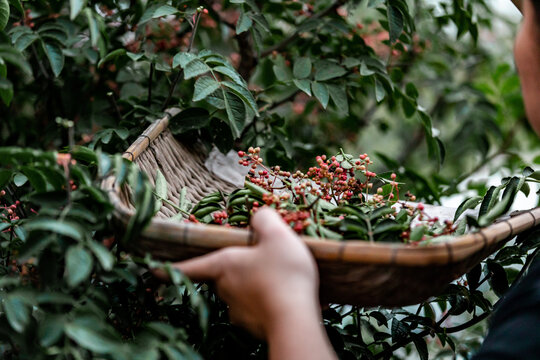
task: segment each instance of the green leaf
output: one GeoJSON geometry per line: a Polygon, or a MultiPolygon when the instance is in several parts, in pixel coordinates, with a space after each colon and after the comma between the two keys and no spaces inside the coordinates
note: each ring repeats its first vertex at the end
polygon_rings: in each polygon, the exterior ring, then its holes
{"type": "Polygon", "coordinates": [[[428,348],[426,342],[423,338],[414,338],[414,343],[418,353],[420,360],[427,360],[429,359],[429,355],[428,348]]]}
{"type": "Polygon", "coordinates": [[[125,49],[117,49],[109,53],[104,57],[100,59],[97,66],[100,67],[106,62],[110,61],[115,60],[120,57],[126,55],[126,53],[127,53],[125,49]]]}
{"type": "Polygon", "coordinates": [[[125,54],[133,61],[138,61],[143,58],[146,58],[144,54],[140,53],[136,53],[128,52],[125,54]]]}
{"type": "Polygon", "coordinates": [[[391,0],[387,0],[387,13],[389,29],[390,41],[392,43],[396,42],[403,30],[404,24],[403,15],[399,8],[391,4],[391,0]]]}
{"type": "Polygon", "coordinates": [[[246,31],[251,27],[253,23],[252,19],[248,16],[246,14],[243,10],[242,12],[241,10],[239,18],[236,25],[236,34],[240,34],[246,31]]]}
{"type": "Polygon", "coordinates": [[[361,64],[360,69],[360,75],[365,76],[371,76],[375,74],[375,71],[369,69],[365,61],[364,60],[361,64]]]}
{"type": "Polygon", "coordinates": [[[66,220],[56,220],[56,219],[40,217],[25,223],[24,228],[28,231],[49,231],[54,233],[72,238],[78,240],[83,240],[85,233],[78,223],[66,220]]]}
{"type": "Polygon", "coordinates": [[[406,94],[410,97],[414,99],[418,98],[419,94],[417,89],[416,86],[412,83],[407,83],[406,88],[406,94]]]}
{"type": "Polygon", "coordinates": [[[374,228],[373,233],[374,234],[380,234],[390,232],[401,231],[404,229],[404,225],[399,223],[394,220],[390,219],[387,219],[382,221],[374,228]]]}
{"type": "Polygon", "coordinates": [[[179,66],[183,69],[189,62],[195,60],[193,59],[197,59],[197,56],[192,53],[183,52],[176,54],[173,58],[173,60],[172,67],[175,68],[179,66]]]}
{"type": "Polygon", "coordinates": [[[6,78],[7,76],[7,67],[3,59],[0,56],[0,78],[6,78]]]}
{"type": "Polygon", "coordinates": [[[329,93],[326,84],[321,83],[314,81],[311,84],[313,93],[315,96],[319,101],[325,110],[327,106],[329,101],[329,93]]]}
{"type": "Polygon", "coordinates": [[[31,314],[29,307],[25,303],[20,295],[10,294],[4,298],[2,304],[8,321],[12,328],[16,331],[20,333],[24,331],[30,320],[31,314]]]}
{"type": "Polygon", "coordinates": [[[391,327],[392,339],[393,343],[406,338],[409,332],[409,329],[405,323],[393,317],[391,327]]]}
{"type": "Polygon", "coordinates": [[[277,79],[281,82],[287,82],[291,80],[292,80],[292,74],[290,68],[286,65],[284,60],[281,57],[273,66],[272,68],[277,79]]]}
{"type": "Polygon", "coordinates": [[[307,79],[294,79],[293,82],[297,87],[299,89],[305,93],[309,96],[311,96],[312,95],[311,90],[311,81],[307,79]]]}
{"type": "Polygon", "coordinates": [[[70,295],[59,292],[50,292],[42,292],[36,296],[36,301],[39,305],[44,304],[53,304],[68,305],[72,305],[77,302],[70,295]]]}
{"type": "Polygon", "coordinates": [[[98,42],[100,39],[99,27],[96,19],[94,14],[90,8],[86,8],[84,11],[86,16],[90,33],[91,43],[93,47],[97,46],[98,42]]]}
{"type": "Polygon", "coordinates": [[[21,15],[24,15],[24,9],[22,5],[21,0],[10,0],[11,5],[19,11],[21,15]]]}
{"type": "Polygon", "coordinates": [[[126,244],[140,234],[142,230],[148,223],[151,219],[154,213],[154,196],[151,188],[146,180],[144,175],[135,167],[131,167],[128,177],[129,184],[134,191],[134,203],[136,211],[134,216],[131,217],[126,228],[122,242],[126,244]]]}
{"type": "Polygon", "coordinates": [[[406,117],[410,118],[411,117],[415,114],[417,108],[416,103],[407,96],[402,96],[402,107],[406,117]]]}
{"type": "Polygon", "coordinates": [[[4,169],[0,169],[0,188],[2,188],[8,183],[11,178],[12,174],[12,171],[10,170],[4,169]]]}
{"type": "Polygon", "coordinates": [[[331,98],[339,112],[343,113],[348,114],[349,110],[349,106],[347,94],[345,87],[345,85],[340,86],[332,84],[326,84],[331,98]]]}
{"type": "Polygon", "coordinates": [[[70,287],[74,287],[78,285],[82,282],[86,280],[91,273],[93,266],[93,259],[89,252],[81,245],[76,245],[69,248],[66,254],[66,272],[65,274],[67,283],[70,287]]]}
{"type": "Polygon", "coordinates": [[[174,134],[180,134],[189,131],[202,128],[206,126],[210,123],[210,118],[208,110],[201,108],[195,108],[189,108],[172,117],[169,121],[169,130],[174,134]]]}
{"type": "Polygon", "coordinates": [[[218,66],[213,68],[213,72],[217,72],[227,76],[237,84],[240,86],[245,87],[247,86],[245,82],[242,78],[236,71],[235,69],[230,66],[218,66]]]}
{"type": "Polygon", "coordinates": [[[505,190],[500,201],[493,206],[486,214],[479,217],[478,221],[480,226],[486,226],[490,224],[498,217],[502,215],[508,211],[513,203],[516,195],[521,187],[521,180],[517,177],[513,177],[506,186],[505,190]]]}
{"type": "Polygon", "coordinates": [[[0,31],[2,31],[6,26],[8,22],[10,14],[10,9],[9,5],[8,0],[0,0],[0,31]]]}
{"type": "Polygon", "coordinates": [[[376,79],[374,80],[375,84],[375,94],[376,100],[379,104],[386,96],[386,92],[382,84],[379,80],[376,79]]]}
{"type": "Polygon", "coordinates": [[[520,190],[527,198],[529,195],[531,190],[529,184],[525,182],[526,183],[523,183],[520,189],[520,190]]]}
{"type": "Polygon", "coordinates": [[[17,173],[14,177],[14,184],[18,187],[20,187],[24,185],[28,180],[28,179],[25,175],[21,173],[17,173]]]}
{"type": "Polygon", "coordinates": [[[53,345],[58,342],[61,338],[63,334],[64,330],[64,319],[63,315],[51,315],[47,314],[43,319],[43,321],[40,321],[38,327],[38,339],[41,346],[45,347],[49,347],[53,345]]]}
{"type": "Polygon", "coordinates": [[[223,98],[227,115],[228,123],[231,128],[232,134],[235,139],[240,137],[241,133],[244,128],[246,124],[246,111],[245,106],[241,99],[233,93],[226,91],[222,89],[223,98]]]}
{"type": "Polygon", "coordinates": [[[86,0],[70,0],[70,19],[73,20],[75,19],[80,12],[86,5],[86,0]]]}
{"type": "Polygon", "coordinates": [[[76,146],[72,152],[73,157],[78,161],[82,161],[86,163],[95,164],[98,162],[98,158],[95,152],[87,147],[83,146],[76,146]]]}
{"type": "Polygon", "coordinates": [[[27,33],[19,37],[15,43],[15,48],[20,51],[23,51],[34,42],[40,38],[37,34],[33,33],[27,33]]]}
{"type": "Polygon", "coordinates": [[[491,186],[486,193],[486,194],[483,198],[479,211],[479,218],[484,215],[488,212],[488,210],[492,208],[494,203],[497,201],[498,195],[503,187],[504,187],[504,185],[496,187],[497,186],[491,186]]]}
{"type": "Polygon", "coordinates": [[[468,284],[470,290],[475,290],[478,286],[482,271],[482,265],[478,263],[475,267],[466,274],[466,277],[468,284]]]}
{"type": "Polygon", "coordinates": [[[90,240],[87,244],[90,249],[94,254],[100,264],[105,271],[111,271],[114,265],[115,260],[113,255],[111,253],[106,247],[95,241],[90,240]]]}
{"type": "Polygon", "coordinates": [[[210,95],[220,88],[220,84],[212,77],[204,76],[206,77],[199,77],[195,83],[194,88],[193,100],[194,102],[203,100],[210,95]]]}
{"type": "Polygon", "coordinates": [[[346,74],[348,72],[344,68],[332,62],[322,60],[324,61],[318,61],[315,65],[316,72],[315,73],[315,81],[324,81],[340,77],[346,74]]]}
{"type": "Polygon", "coordinates": [[[426,232],[428,230],[426,226],[417,226],[413,228],[410,234],[410,240],[413,241],[420,241],[426,232]]]}
{"type": "Polygon", "coordinates": [[[4,79],[0,78],[0,97],[6,106],[9,106],[13,97],[14,92],[13,89],[13,84],[8,79],[4,79]]]}
{"type": "Polygon", "coordinates": [[[495,294],[500,297],[504,295],[509,288],[508,278],[505,269],[499,264],[491,261],[486,264],[488,269],[491,274],[491,278],[489,282],[495,294]]]}
{"type": "Polygon", "coordinates": [[[186,80],[206,73],[210,71],[211,70],[209,66],[199,59],[194,59],[188,63],[183,67],[184,69],[184,77],[186,80]]]}
{"type": "Polygon", "coordinates": [[[156,172],[155,187],[155,191],[158,197],[162,199],[166,199],[168,198],[167,193],[167,182],[164,176],[160,170],[158,169],[156,172]]]}
{"type": "Polygon", "coordinates": [[[38,192],[45,192],[47,183],[44,175],[39,171],[31,167],[26,166],[22,168],[22,170],[23,174],[27,177],[30,182],[30,183],[34,189],[38,192]]]}
{"type": "Polygon", "coordinates": [[[141,17],[138,24],[139,26],[155,18],[163,16],[173,15],[178,13],[179,11],[175,8],[169,5],[156,4],[147,8],[143,15],[141,17]]]}
{"type": "Polygon", "coordinates": [[[297,58],[294,64],[293,70],[293,74],[296,79],[303,79],[308,77],[311,73],[312,64],[310,58],[304,57],[301,57],[297,58]]]}
{"type": "Polygon", "coordinates": [[[5,62],[9,63],[16,67],[17,67],[28,75],[32,75],[32,69],[30,65],[23,55],[22,55],[20,51],[9,45],[0,44],[0,59],[5,62]]]}
{"type": "Polygon", "coordinates": [[[522,172],[522,176],[524,177],[528,177],[535,173],[535,172],[532,168],[527,166],[527,168],[526,166],[522,172]]]}
{"type": "Polygon", "coordinates": [[[227,81],[222,81],[221,84],[226,87],[232,92],[240,98],[246,105],[250,107],[257,116],[259,116],[257,105],[253,96],[249,90],[243,87],[231,82],[227,81]]]}
{"type": "Polygon", "coordinates": [[[42,41],[43,49],[48,59],[54,74],[57,78],[59,76],[64,66],[64,55],[61,49],[57,44],[51,43],[46,43],[42,41]]]}
{"type": "Polygon", "coordinates": [[[101,176],[105,176],[109,171],[112,167],[112,161],[110,155],[106,154],[101,151],[101,149],[96,150],[96,154],[98,158],[98,165],[99,173],[101,176]]]}
{"type": "Polygon", "coordinates": [[[70,338],[84,348],[96,353],[101,354],[116,353],[119,349],[119,344],[113,341],[109,338],[90,328],[76,323],[66,324],[65,332],[70,338]]]}
{"type": "Polygon", "coordinates": [[[459,217],[467,210],[476,208],[477,205],[481,202],[483,198],[480,196],[476,196],[474,197],[468,198],[463,201],[459,206],[456,211],[453,222],[454,221],[455,223],[459,217]]]}

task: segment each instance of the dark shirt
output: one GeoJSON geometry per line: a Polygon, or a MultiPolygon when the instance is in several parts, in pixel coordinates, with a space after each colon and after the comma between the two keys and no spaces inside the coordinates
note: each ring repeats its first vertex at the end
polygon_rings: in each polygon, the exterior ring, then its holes
{"type": "Polygon", "coordinates": [[[514,359],[519,360],[540,359],[540,261],[536,261],[529,269],[528,274],[513,288],[507,293],[496,309],[491,320],[487,336],[480,350],[473,360],[507,360],[514,359]]]}

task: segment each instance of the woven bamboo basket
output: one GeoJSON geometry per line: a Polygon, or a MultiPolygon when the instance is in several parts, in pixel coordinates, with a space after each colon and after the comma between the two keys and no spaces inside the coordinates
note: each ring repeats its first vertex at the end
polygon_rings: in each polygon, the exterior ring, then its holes
{"type": "MultiPolygon", "coordinates": [[[[507,240],[524,231],[540,224],[540,207],[498,222],[478,232],[465,235],[448,242],[424,246],[414,246],[403,244],[373,243],[361,240],[340,242],[328,241],[307,237],[303,238],[317,261],[320,275],[320,296],[322,301],[326,302],[367,306],[400,306],[418,303],[441,292],[448,283],[466,273],[482,260],[503,246],[507,240]]],[[[135,163],[153,180],[159,168],[168,182],[168,198],[177,204],[181,189],[187,187],[189,201],[196,202],[206,195],[219,189],[226,192],[234,188],[231,184],[219,179],[209,172],[204,165],[205,158],[202,151],[196,147],[188,147],[178,142],[167,129],[171,113],[150,125],[123,155],[135,163]]],[[[229,246],[250,246],[258,241],[249,230],[227,228],[214,225],[203,225],[167,220],[177,212],[165,203],[136,242],[129,245],[131,251],[141,254],[148,253],[162,260],[177,261],[201,255],[229,246]]],[[[129,189],[115,187],[115,178],[107,178],[102,185],[108,192],[115,209],[114,218],[119,228],[125,228],[134,211],[130,201],[129,189]]]]}

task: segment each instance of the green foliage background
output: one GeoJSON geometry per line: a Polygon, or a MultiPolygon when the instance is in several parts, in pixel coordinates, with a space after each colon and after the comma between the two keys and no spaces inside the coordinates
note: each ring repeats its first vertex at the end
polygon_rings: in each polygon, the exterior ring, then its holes
{"type": "MultiPolygon", "coordinates": [[[[501,21],[485,1],[456,0],[432,2],[396,0],[332,1],[168,1],[0,0],[0,187],[7,192],[2,198],[0,296],[2,300],[0,348],[5,358],[105,358],[110,359],[257,358],[266,356],[265,345],[228,323],[225,307],[205,284],[195,287],[175,272],[173,286],[159,285],[146,269],[164,265],[126,255],[119,237],[111,246],[115,228],[109,224],[112,208],[99,183],[112,172],[133,187],[138,213],[122,241],[133,239],[152,213],[154,206],[151,190],[143,175],[115,154],[120,153],[169,106],[183,109],[171,122],[171,128],[181,141],[199,140],[224,151],[261,145],[268,163],[306,169],[316,154],[335,154],[340,147],[351,153],[374,152],[381,172],[393,170],[422,201],[434,203],[466,189],[483,196],[488,188],[486,182],[469,182],[468,177],[488,165],[488,172],[510,175],[534,161],[539,142],[525,120],[518,79],[509,56],[497,56],[484,42],[482,33],[497,33],[494,23],[501,21]],[[54,151],[69,152],[77,163],[58,165],[54,151]],[[7,211],[13,204],[17,220],[7,211]]],[[[477,349],[494,302],[525,271],[536,255],[537,232],[527,233],[479,266],[443,294],[412,309],[365,309],[332,305],[324,313],[328,333],[340,358],[421,358],[459,355],[467,359],[477,349]]]]}

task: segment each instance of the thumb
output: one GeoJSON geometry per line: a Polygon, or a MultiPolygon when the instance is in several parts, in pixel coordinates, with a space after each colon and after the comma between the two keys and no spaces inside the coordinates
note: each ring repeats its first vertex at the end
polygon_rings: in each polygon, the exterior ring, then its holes
{"type": "Polygon", "coordinates": [[[251,221],[251,225],[258,241],[262,243],[270,241],[282,241],[282,239],[286,239],[297,236],[292,230],[284,221],[280,215],[273,209],[269,207],[263,207],[254,214],[251,221]]]}

